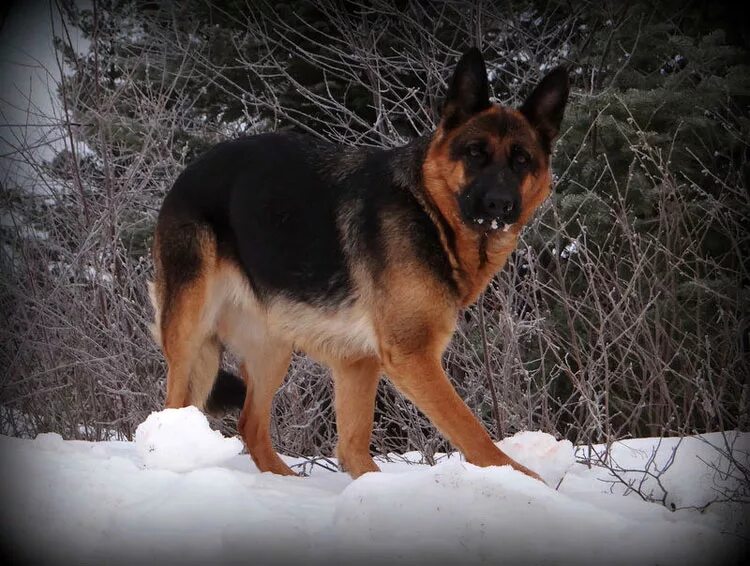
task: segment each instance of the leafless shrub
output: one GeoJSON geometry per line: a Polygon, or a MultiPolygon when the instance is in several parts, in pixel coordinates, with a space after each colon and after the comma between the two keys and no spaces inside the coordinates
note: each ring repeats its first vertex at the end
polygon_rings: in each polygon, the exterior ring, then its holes
{"type": "Polygon", "coordinates": [[[607,445],[580,447],[577,452],[577,462],[592,468],[597,468],[607,473],[598,479],[608,485],[611,492],[626,495],[635,494],[644,501],[657,503],[672,511],[695,510],[702,513],[719,504],[731,504],[720,511],[726,516],[750,502],[750,482],[748,476],[749,453],[742,436],[733,432],[708,436],[682,437],[676,440],[661,437],[649,445],[647,454],[634,447],[607,445]],[[686,473],[700,476],[705,486],[694,493],[686,491],[684,477],[686,473]]]}
{"type": "MultiPolygon", "coordinates": [[[[131,438],[137,423],[162,406],[165,372],[163,359],[146,331],[151,315],[144,288],[152,267],[146,243],[164,194],[194,150],[185,140],[193,132],[208,142],[291,124],[316,136],[346,144],[393,146],[433,130],[448,75],[468,37],[486,50],[490,74],[503,73],[494,93],[501,102],[518,104],[521,90],[538,79],[543,69],[569,60],[577,14],[546,14],[534,35],[519,24],[528,14],[500,14],[488,4],[414,3],[396,15],[390,2],[376,1],[368,5],[373,20],[322,1],[319,6],[342,36],[324,38],[303,26],[290,26],[269,3],[261,17],[251,9],[232,40],[238,68],[217,70],[206,47],[191,40],[193,29],[167,8],[140,17],[149,24],[148,46],[130,49],[124,36],[114,64],[124,73],[110,88],[67,80],[62,64],[49,71],[63,97],[60,115],[50,117],[50,138],[62,141],[65,151],[52,163],[44,162],[22,138],[6,140],[32,175],[28,185],[8,177],[2,203],[13,223],[5,223],[0,308],[7,323],[2,330],[2,428],[15,435],[55,431],[73,439],[131,438]],[[240,103],[244,114],[233,123],[196,122],[189,111],[194,103],[189,88],[196,82],[216,87],[227,102],[240,103]],[[363,120],[327,87],[341,80],[371,97],[372,121],[363,120]],[[300,82],[282,57],[290,51],[323,76],[315,88],[300,82]],[[304,103],[288,104],[279,85],[293,89],[304,103]],[[136,78],[144,73],[162,73],[144,89],[136,78]],[[436,29],[453,28],[452,40],[437,40],[436,29]],[[234,79],[238,70],[252,78],[252,89],[234,79]],[[247,57],[248,42],[262,55],[247,57]],[[397,50],[383,46],[386,35],[397,50]]],[[[564,222],[550,201],[524,234],[518,251],[481,300],[463,314],[444,361],[459,391],[496,437],[527,429],[542,429],[580,443],[607,442],[632,435],[682,434],[747,426],[749,367],[736,333],[745,325],[739,299],[699,285],[696,274],[723,270],[740,285],[747,277],[748,232],[741,230],[747,214],[728,203],[747,202],[747,191],[737,175],[704,169],[722,186],[699,222],[686,222],[696,181],[673,170],[667,157],[646,141],[623,130],[624,142],[633,146],[632,172],[647,168],[660,202],[657,232],[647,235],[635,229],[627,198],[631,182],[604,168],[618,190],[613,200],[597,202],[612,230],[606,241],[592,240],[582,219],[564,222]],[[707,297],[721,312],[721,325],[709,324],[700,312],[693,312],[690,327],[683,327],[675,306],[707,297]],[[707,259],[700,246],[708,229],[719,230],[729,243],[729,268],[707,259]],[[582,343],[579,330],[594,338],[582,343]],[[552,319],[567,321],[562,330],[552,319]]],[[[279,450],[292,454],[331,454],[335,441],[330,380],[325,369],[298,355],[275,401],[273,434],[279,450]]],[[[424,418],[384,380],[378,396],[373,448],[383,454],[419,448],[427,458],[448,447],[424,418]]],[[[88,66],[104,55],[96,50],[74,64],[88,66]]],[[[576,92],[570,104],[585,104],[587,92],[576,92]]],[[[236,424],[231,418],[217,424],[233,434],[236,424]]],[[[583,153],[588,137],[570,158],[583,153]]],[[[602,199],[590,189],[584,199],[602,199]]],[[[602,116],[591,116],[590,132],[602,116]]]]}
{"type": "Polygon", "coordinates": [[[613,479],[607,481],[613,486],[619,484],[625,488],[624,495],[635,493],[644,501],[658,503],[673,511],[678,510],[673,502],[668,502],[669,492],[662,482],[662,477],[673,466],[682,438],[669,451],[669,455],[662,465],[656,464],[656,458],[662,445],[663,440],[661,437],[652,448],[646,462],[639,466],[634,468],[622,466],[612,455],[606,447],[601,451],[591,446],[587,449],[586,456],[578,461],[589,466],[594,466],[606,469],[613,479]]]}

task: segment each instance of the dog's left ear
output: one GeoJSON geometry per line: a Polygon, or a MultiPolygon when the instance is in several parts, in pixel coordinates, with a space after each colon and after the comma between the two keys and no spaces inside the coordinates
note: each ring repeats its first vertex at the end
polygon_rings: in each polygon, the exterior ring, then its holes
{"type": "Polygon", "coordinates": [[[553,140],[558,135],[569,93],[569,80],[567,70],[562,67],[557,67],[545,76],[519,109],[540,134],[545,147],[549,152],[553,140]]]}
{"type": "Polygon", "coordinates": [[[450,130],[460,125],[473,115],[491,106],[489,98],[489,87],[486,68],[482,55],[478,48],[473,47],[464,54],[459,61],[451,81],[441,118],[441,124],[444,131],[450,130]]]}

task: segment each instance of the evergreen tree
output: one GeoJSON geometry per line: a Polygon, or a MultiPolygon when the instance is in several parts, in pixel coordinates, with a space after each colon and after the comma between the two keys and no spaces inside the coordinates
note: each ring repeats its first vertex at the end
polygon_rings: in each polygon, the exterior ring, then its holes
{"type": "MultiPolygon", "coordinates": [[[[39,319],[13,318],[17,331],[39,339],[19,343],[17,359],[67,393],[46,398],[21,382],[18,397],[52,407],[43,427],[57,431],[65,418],[70,431],[93,412],[95,422],[121,422],[127,434],[158,403],[159,379],[163,379],[162,359],[148,336],[145,284],[150,268],[149,250],[157,211],[166,192],[183,167],[216,142],[241,135],[292,129],[344,144],[394,146],[431,131],[437,122],[448,77],[462,50],[478,44],[486,57],[492,93],[497,101],[516,106],[547,71],[563,63],[570,71],[573,89],[552,163],[557,177],[553,196],[524,234],[519,249],[478,306],[467,309],[444,362],[463,395],[497,434],[540,427],[586,442],[633,434],[743,427],[750,409],[746,383],[748,373],[748,190],[748,35],[730,8],[697,2],[578,2],[527,0],[491,3],[449,2],[239,2],[98,0],[90,5],[66,4],[66,18],[90,43],[85,55],[76,54],[63,33],[57,42],[68,66],[60,90],[74,142],[41,169],[59,185],[52,198],[27,208],[35,227],[54,236],[23,256],[34,260],[34,276],[19,282],[16,300],[36,302],[17,312],[39,312],[39,319]],[[80,410],[59,409],[58,399],[67,395],[80,410]],[[116,376],[103,387],[94,386],[107,371],[116,376]],[[101,360],[120,360],[102,371],[101,360]],[[75,349],[68,344],[77,336],[83,340],[75,349]],[[46,371],[45,365],[75,370],[46,371]]],[[[284,395],[277,408],[304,436],[293,446],[306,453],[335,439],[329,416],[330,385],[299,358],[292,367],[316,386],[284,395]]],[[[388,389],[379,398],[378,450],[417,448],[429,451],[447,448],[418,413],[388,389]]],[[[6,191],[15,207],[27,197],[6,191]]]]}

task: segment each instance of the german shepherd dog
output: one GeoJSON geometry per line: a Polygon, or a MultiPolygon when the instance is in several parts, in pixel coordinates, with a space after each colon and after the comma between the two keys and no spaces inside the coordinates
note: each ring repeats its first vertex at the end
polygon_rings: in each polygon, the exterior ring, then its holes
{"type": "Polygon", "coordinates": [[[301,350],[333,369],[339,464],[354,477],[378,469],[369,452],[377,385],[382,373],[421,410],[469,462],[480,466],[507,465],[538,479],[537,475],[502,452],[453,388],[440,363],[460,310],[474,302],[517,245],[519,232],[550,191],[550,146],[558,133],[569,91],[567,72],[560,67],[547,74],[518,110],[491,103],[483,55],[474,47],[461,57],[451,81],[438,128],[433,134],[390,150],[341,147],[293,133],[267,133],[220,143],[183,171],[162,204],[154,241],[155,280],[150,288],[155,311],[154,333],[168,362],[166,407],[196,406],[209,412],[240,405],[239,431],[258,469],[286,475],[294,474],[273,449],[269,432],[272,397],[284,378],[293,350],[301,350]],[[219,370],[221,353],[226,348],[241,359],[241,378],[219,370]]]}

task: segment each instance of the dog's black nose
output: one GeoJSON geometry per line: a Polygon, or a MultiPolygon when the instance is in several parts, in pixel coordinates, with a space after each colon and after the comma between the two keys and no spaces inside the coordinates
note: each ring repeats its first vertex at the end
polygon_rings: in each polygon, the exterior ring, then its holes
{"type": "Polygon", "coordinates": [[[506,219],[515,215],[516,204],[511,196],[497,191],[490,191],[485,194],[481,201],[483,210],[482,211],[486,216],[499,219],[506,219]]]}

